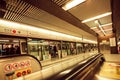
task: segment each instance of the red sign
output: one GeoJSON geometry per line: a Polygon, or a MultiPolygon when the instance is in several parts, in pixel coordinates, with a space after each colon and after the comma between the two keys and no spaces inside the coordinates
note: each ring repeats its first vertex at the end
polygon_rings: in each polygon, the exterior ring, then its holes
{"type": "Polygon", "coordinates": [[[12,30],[13,33],[16,33],[16,30],[12,30]]]}

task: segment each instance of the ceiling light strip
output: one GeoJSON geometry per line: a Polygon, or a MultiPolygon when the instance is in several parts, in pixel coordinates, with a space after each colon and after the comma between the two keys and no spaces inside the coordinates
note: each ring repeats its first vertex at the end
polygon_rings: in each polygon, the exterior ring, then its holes
{"type": "Polygon", "coordinates": [[[101,31],[102,31],[104,35],[106,35],[105,31],[103,29],[98,20],[95,21],[95,22],[98,26],[101,31]]]}
{"type": "Polygon", "coordinates": [[[112,31],[112,27],[111,29],[107,29],[103,31],[112,31]]]}
{"type": "MultiPolygon", "coordinates": [[[[101,27],[112,25],[112,23],[109,23],[101,25],[101,27]]],[[[90,29],[96,29],[98,27],[93,27],[90,29]]]]}
{"type": "Polygon", "coordinates": [[[103,17],[108,16],[112,14],[112,12],[108,12],[103,14],[102,14],[88,19],[82,21],[82,23],[84,23],[95,20],[96,19],[102,18],[103,17]]]}
{"type": "Polygon", "coordinates": [[[109,23],[101,25],[102,27],[112,25],[112,23],[109,23]]]}
{"type": "Polygon", "coordinates": [[[85,1],[87,0],[72,0],[70,1],[64,6],[62,8],[65,10],[71,9],[73,7],[77,6],[79,4],[84,2],[85,1]]]}

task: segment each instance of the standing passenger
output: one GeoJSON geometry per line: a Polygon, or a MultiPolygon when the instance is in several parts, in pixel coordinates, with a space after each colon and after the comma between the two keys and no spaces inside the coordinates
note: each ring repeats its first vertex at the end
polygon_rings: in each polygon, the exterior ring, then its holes
{"type": "Polygon", "coordinates": [[[54,53],[53,54],[54,58],[55,56],[56,58],[57,48],[55,45],[53,48],[54,53]]]}

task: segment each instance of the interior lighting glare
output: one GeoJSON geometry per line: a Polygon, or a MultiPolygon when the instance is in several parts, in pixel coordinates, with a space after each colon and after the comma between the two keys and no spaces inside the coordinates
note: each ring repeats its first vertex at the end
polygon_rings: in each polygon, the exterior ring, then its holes
{"type": "Polygon", "coordinates": [[[88,19],[82,21],[82,23],[84,23],[95,20],[96,19],[102,18],[103,17],[108,16],[112,14],[112,12],[108,12],[103,14],[102,14],[88,19]]]}
{"type": "Polygon", "coordinates": [[[61,7],[65,10],[71,9],[71,8],[76,6],[81,3],[85,1],[86,0],[73,0],[69,1],[65,6],[61,7]]]}

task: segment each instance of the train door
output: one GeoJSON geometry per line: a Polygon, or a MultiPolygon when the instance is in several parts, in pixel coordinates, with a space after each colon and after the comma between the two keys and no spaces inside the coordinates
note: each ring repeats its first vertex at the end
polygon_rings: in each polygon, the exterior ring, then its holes
{"type": "Polygon", "coordinates": [[[66,42],[67,50],[67,55],[70,55],[71,53],[71,46],[69,41],[67,44],[66,42]]]}
{"type": "Polygon", "coordinates": [[[28,42],[28,52],[29,54],[34,56],[39,60],[40,60],[39,53],[40,51],[38,50],[41,50],[37,48],[39,48],[38,41],[37,39],[29,39],[27,40],[28,42]],[[38,51],[39,51],[39,52],[38,53],[38,51]]]}
{"type": "Polygon", "coordinates": [[[67,44],[66,43],[68,42],[62,42],[62,57],[66,57],[67,55],[67,44]]]}
{"type": "Polygon", "coordinates": [[[47,60],[51,59],[51,55],[49,53],[49,43],[45,41],[46,42],[43,42],[41,46],[42,50],[42,52],[43,60],[47,60]]]}
{"type": "Polygon", "coordinates": [[[70,54],[76,54],[76,47],[75,43],[72,43],[71,41],[70,46],[70,54]]]}
{"type": "Polygon", "coordinates": [[[57,41],[50,41],[49,44],[49,54],[51,54],[51,58],[60,58],[60,45],[61,43],[57,41]]]}

